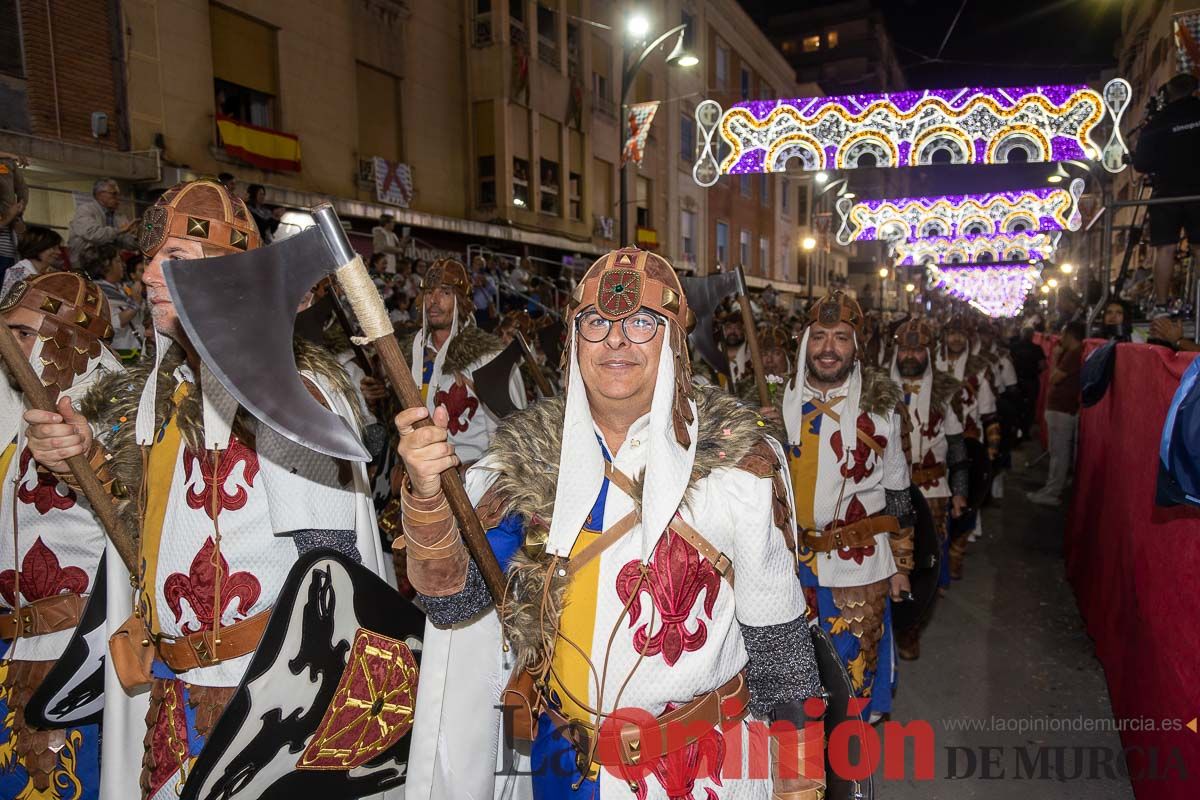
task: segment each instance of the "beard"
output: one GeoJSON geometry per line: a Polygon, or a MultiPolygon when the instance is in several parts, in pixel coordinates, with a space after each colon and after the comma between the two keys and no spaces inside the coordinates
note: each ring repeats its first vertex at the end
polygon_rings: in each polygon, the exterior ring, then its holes
{"type": "MultiPolygon", "coordinates": [[[[825,383],[834,384],[840,383],[849,375],[855,363],[853,359],[847,359],[840,361],[831,369],[827,369],[819,365],[815,358],[810,356],[807,360],[807,370],[821,381],[825,383]]],[[[825,355],[818,352],[818,356],[825,355]]]]}
{"type": "Polygon", "coordinates": [[[915,378],[923,376],[927,367],[927,363],[924,359],[908,358],[902,358],[897,360],[897,366],[899,374],[903,377],[908,378],[915,378]]]}
{"type": "Polygon", "coordinates": [[[740,347],[745,341],[745,335],[741,331],[733,334],[728,334],[724,336],[726,346],[731,347],[740,347]]]}
{"type": "Polygon", "coordinates": [[[947,351],[950,355],[957,356],[961,354],[965,351],[967,346],[965,342],[957,344],[947,341],[947,351]]]}

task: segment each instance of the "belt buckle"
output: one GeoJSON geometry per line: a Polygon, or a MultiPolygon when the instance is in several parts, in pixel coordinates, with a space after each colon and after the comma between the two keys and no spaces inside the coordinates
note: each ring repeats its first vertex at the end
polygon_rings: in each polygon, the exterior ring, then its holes
{"type": "Polygon", "coordinates": [[[220,663],[221,659],[217,657],[214,651],[216,648],[210,647],[207,632],[202,632],[200,636],[189,643],[197,657],[200,666],[213,666],[220,663]]]}

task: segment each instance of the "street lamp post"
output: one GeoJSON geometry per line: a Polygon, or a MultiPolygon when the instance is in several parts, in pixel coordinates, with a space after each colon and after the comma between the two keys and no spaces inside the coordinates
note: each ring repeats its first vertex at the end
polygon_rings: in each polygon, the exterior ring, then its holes
{"type": "MultiPolygon", "coordinates": [[[[678,36],[676,43],[666,60],[670,66],[692,67],[699,63],[698,58],[684,49],[684,38],[687,28],[686,22],[668,30],[649,44],[633,62],[627,65],[623,50],[623,67],[620,102],[621,121],[620,126],[619,158],[623,155],[625,144],[630,134],[627,102],[636,77],[643,64],[656,49],[674,36],[678,36]]],[[[619,170],[619,219],[620,229],[619,240],[622,246],[628,245],[628,177],[626,164],[621,164],[619,170]]],[[[629,33],[643,41],[649,30],[649,24],[645,17],[639,14],[630,18],[627,24],[629,33]]]]}

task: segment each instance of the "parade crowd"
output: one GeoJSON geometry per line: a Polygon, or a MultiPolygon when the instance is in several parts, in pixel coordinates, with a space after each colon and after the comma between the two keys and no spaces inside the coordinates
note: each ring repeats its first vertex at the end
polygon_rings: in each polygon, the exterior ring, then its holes
{"type": "MultiPolygon", "coordinates": [[[[4,383],[0,511],[0,797],[118,797],[254,797],[301,785],[326,797],[383,796],[403,783],[408,797],[692,797],[815,798],[853,782],[822,770],[820,736],[772,749],[769,771],[755,773],[750,750],[730,756],[729,738],[760,720],[795,725],[846,718],[847,709],[805,701],[859,698],[864,724],[889,719],[901,661],[921,658],[921,631],[937,621],[936,602],[965,574],[988,497],[1000,495],[1013,451],[1045,425],[1051,475],[1034,502],[1061,503],[1071,470],[1084,326],[1064,301],[1057,317],[996,321],[938,297],[910,313],[868,312],[841,290],[791,310],[769,289],[749,305],[694,306],[666,259],[632,247],[609,252],[580,275],[539,276],[529,261],[411,260],[391,218],[380,219],[366,273],[382,300],[423,405],[404,408],[380,349],[361,337],[348,297],[327,281],[302,303],[294,357],[304,396],[357,433],[370,458],[354,462],[309,449],[239,403],[199,354],[229,346],[192,341],[164,276],[165,262],[253,255],[279,234],[281,214],[263,205],[260,186],[240,200],[227,177],[171,187],[137,222],[114,217],[116,185],[102,180],[71,226],[66,255],[59,234],[30,225],[5,276],[0,312],[55,410],[35,407],[14,377],[4,383]],[[120,524],[105,531],[79,471],[93,474],[120,524]],[[689,343],[699,329],[725,359],[708,364],[689,343]],[[1037,421],[1040,380],[1049,371],[1044,421],[1037,421]],[[1048,360],[1035,334],[1061,334],[1048,360]]],[[[237,342],[236,356],[254,365],[260,341],[237,342]]],[[[261,312],[250,305],[223,310],[232,319],[261,312]]],[[[287,387],[244,387],[244,397],[287,387]]]]}

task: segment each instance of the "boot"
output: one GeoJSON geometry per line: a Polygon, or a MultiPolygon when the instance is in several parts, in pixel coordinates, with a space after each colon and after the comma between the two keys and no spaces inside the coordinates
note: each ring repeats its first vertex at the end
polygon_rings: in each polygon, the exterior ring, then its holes
{"type": "Polygon", "coordinates": [[[918,660],[920,653],[920,630],[918,626],[895,632],[895,642],[897,654],[900,659],[908,661],[918,660]]]}
{"type": "Polygon", "coordinates": [[[963,569],[968,540],[966,534],[952,539],[949,548],[949,571],[950,575],[953,580],[962,580],[964,569],[963,569]]]}

